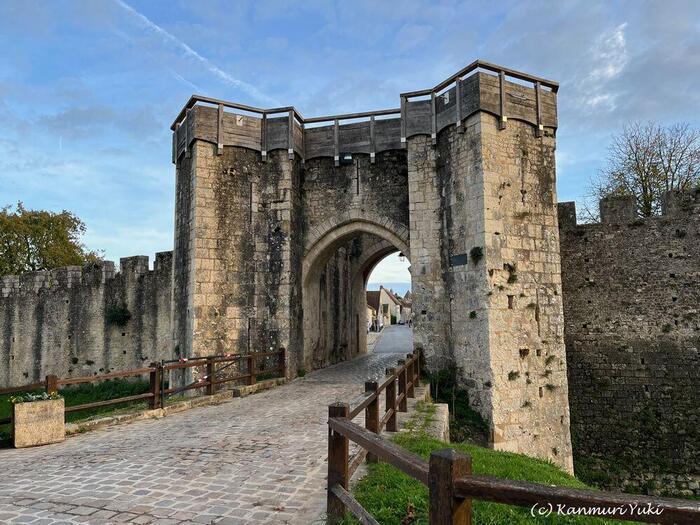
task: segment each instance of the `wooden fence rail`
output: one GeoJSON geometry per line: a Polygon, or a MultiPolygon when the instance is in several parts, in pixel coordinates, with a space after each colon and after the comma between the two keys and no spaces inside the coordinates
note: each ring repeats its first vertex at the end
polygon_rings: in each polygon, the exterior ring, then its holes
{"type": "MultiPolygon", "coordinates": [[[[163,361],[159,363],[153,363],[148,367],[92,376],[69,378],[59,378],[54,375],[47,375],[45,381],[21,386],[0,389],[0,395],[32,391],[41,389],[48,393],[57,392],[61,386],[65,386],[92,383],[119,378],[149,375],[149,391],[144,393],[66,407],[66,413],[148,399],[149,409],[164,408],[167,396],[195,389],[205,389],[205,395],[214,395],[218,386],[235,381],[244,381],[249,385],[256,384],[260,375],[267,374],[286,377],[286,350],[281,347],[278,351],[240,355],[219,355],[163,361]],[[198,377],[182,386],[174,387],[167,377],[171,371],[199,368],[204,369],[198,377]],[[277,357],[276,367],[260,370],[259,366],[263,359],[277,357]],[[232,370],[235,364],[239,365],[234,375],[224,375],[225,370],[232,370]]],[[[1,418],[0,424],[10,423],[12,418],[1,418]]]]}
{"type": "Polygon", "coordinates": [[[388,378],[380,384],[369,382],[364,386],[367,394],[352,410],[347,403],[336,403],[329,406],[329,435],[327,510],[329,523],[340,521],[348,511],[365,525],[379,524],[348,491],[350,478],[365,456],[371,461],[384,461],[427,486],[429,490],[429,519],[431,525],[468,525],[472,523],[472,499],[524,507],[535,510],[544,509],[543,513],[600,512],[599,516],[609,519],[668,524],[700,524],[700,502],[688,500],[550,486],[536,483],[473,475],[471,457],[449,449],[432,452],[429,462],[378,435],[386,424],[389,431],[389,423],[397,410],[401,411],[401,400],[412,396],[413,388],[419,384],[420,353],[415,353],[400,362],[398,368],[387,370],[388,378]],[[375,404],[382,389],[387,391],[385,416],[377,421],[375,404]],[[349,458],[349,441],[359,444],[361,451],[353,458],[349,458]],[[364,428],[351,420],[364,409],[366,414],[364,428]],[[394,389],[397,381],[399,386],[398,396],[394,389]]]}

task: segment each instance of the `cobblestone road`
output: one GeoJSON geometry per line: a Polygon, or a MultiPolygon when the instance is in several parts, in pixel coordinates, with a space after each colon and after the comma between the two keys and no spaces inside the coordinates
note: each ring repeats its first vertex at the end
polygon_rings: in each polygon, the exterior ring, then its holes
{"type": "Polygon", "coordinates": [[[374,353],[349,362],[330,367],[271,390],[215,406],[196,408],[158,420],[144,421],[97,430],[70,438],[59,444],[24,450],[0,449],[0,523],[56,524],[61,523],[133,523],[142,524],[217,523],[226,524],[259,523],[280,523],[309,524],[317,520],[325,505],[325,475],[327,451],[327,405],[338,400],[346,401],[361,394],[365,380],[382,376],[385,368],[396,363],[397,354],[374,353]]]}
{"type": "Polygon", "coordinates": [[[413,350],[413,338],[412,329],[405,325],[389,325],[384,327],[380,334],[380,336],[374,347],[374,352],[379,353],[407,353],[413,350]]]}

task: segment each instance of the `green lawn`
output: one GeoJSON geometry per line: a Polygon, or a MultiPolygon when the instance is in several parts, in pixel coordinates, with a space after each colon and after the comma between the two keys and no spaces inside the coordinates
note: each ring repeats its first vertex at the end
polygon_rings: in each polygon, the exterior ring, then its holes
{"type": "MultiPolygon", "coordinates": [[[[427,459],[432,451],[447,448],[453,448],[471,456],[473,473],[575,488],[591,488],[576,478],[565,473],[553,464],[518,454],[496,451],[475,445],[464,443],[447,444],[420,433],[399,433],[394,438],[394,442],[406,449],[427,459]]],[[[369,474],[357,482],[353,491],[356,498],[380,523],[385,525],[428,524],[428,491],[424,485],[385,463],[368,464],[369,474]]],[[[586,524],[623,523],[618,521],[555,516],[532,518],[529,509],[479,501],[473,501],[473,523],[481,525],[509,524],[556,523],[586,524]]],[[[345,523],[357,523],[352,518],[346,518],[345,523]]]]}
{"type": "MultiPolygon", "coordinates": [[[[135,395],[147,392],[149,388],[149,382],[142,380],[132,380],[116,379],[99,383],[78,385],[60,389],[60,393],[64,396],[67,407],[99,401],[135,395]]],[[[140,409],[145,409],[147,405],[145,401],[133,401],[131,402],[77,411],[66,414],[66,422],[73,422],[90,418],[99,415],[104,415],[140,409]]],[[[0,400],[0,418],[10,417],[11,413],[10,395],[1,395],[0,400]]],[[[11,436],[11,424],[0,425],[0,444],[8,444],[11,436]]]]}

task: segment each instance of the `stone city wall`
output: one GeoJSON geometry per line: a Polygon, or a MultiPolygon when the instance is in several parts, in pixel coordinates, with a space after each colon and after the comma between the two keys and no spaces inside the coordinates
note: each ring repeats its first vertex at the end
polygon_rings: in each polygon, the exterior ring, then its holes
{"type": "Polygon", "coordinates": [[[28,273],[18,276],[0,277],[0,387],[18,386],[42,380],[49,374],[65,377],[87,376],[147,366],[151,362],[173,357],[171,325],[172,252],[157,253],[153,271],[149,269],[149,258],[145,256],[121,258],[119,272],[115,274],[115,264],[109,261],[28,273]]]}
{"type": "Polygon", "coordinates": [[[569,378],[572,436],[577,473],[604,486],[626,488],[654,493],[667,492],[698,495],[700,478],[700,388],[700,231],[700,192],[668,195],[662,216],[643,219],[637,217],[634,200],[625,197],[601,201],[601,224],[576,224],[575,203],[559,204],[565,331],[569,378]]]}

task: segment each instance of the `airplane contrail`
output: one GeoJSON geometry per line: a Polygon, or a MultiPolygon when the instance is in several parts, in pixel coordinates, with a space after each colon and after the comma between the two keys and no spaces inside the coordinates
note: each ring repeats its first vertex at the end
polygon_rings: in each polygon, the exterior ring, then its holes
{"type": "Polygon", "coordinates": [[[153,22],[148,18],[127,4],[122,0],[114,0],[118,5],[140,20],[146,27],[161,37],[163,40],[174,44],[184,52],[186,56],[194,59],[203,65],[213,74],[226,83],[244,92],[262,102],[275,106],[280,106],[279,102],[261,92],[255,87],[230,75],[230,74],[224,71],[179,39],[153,22]]]}

